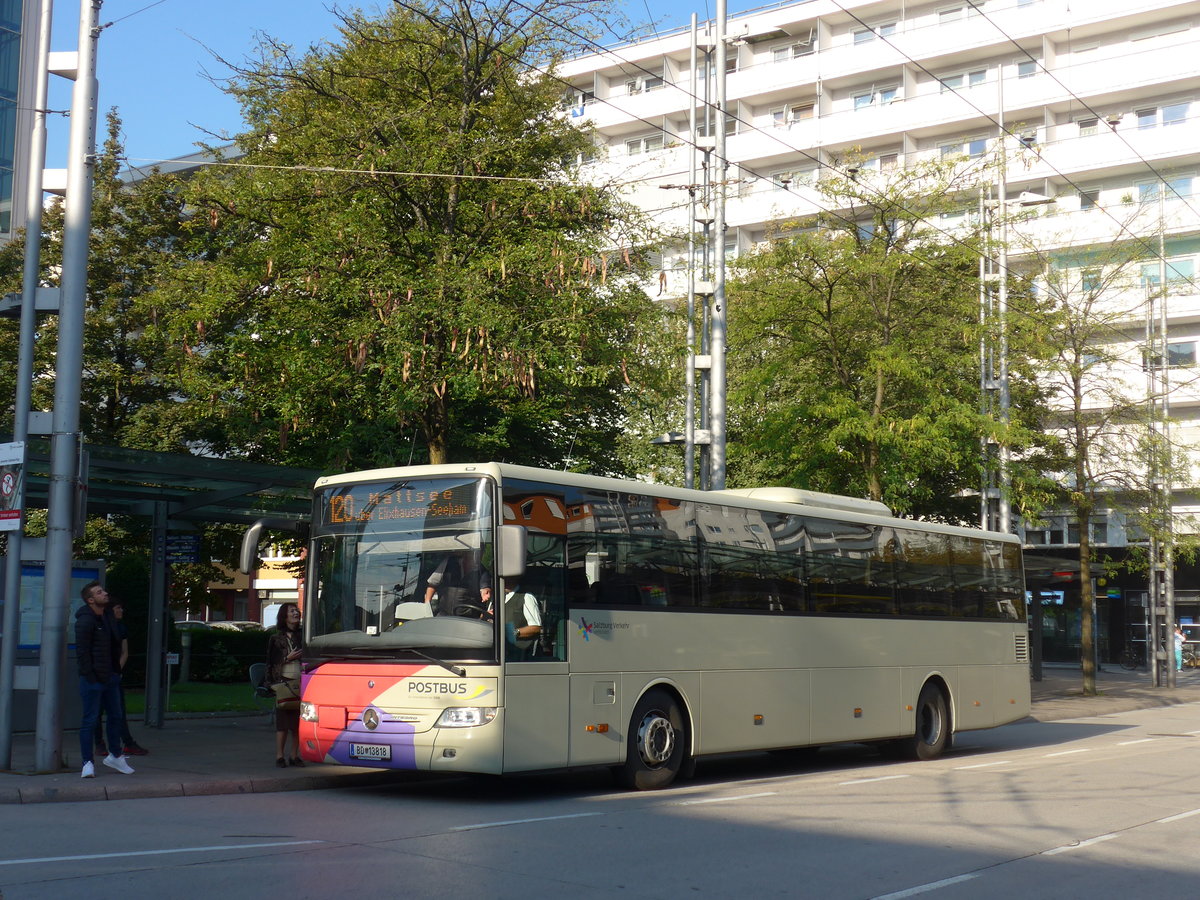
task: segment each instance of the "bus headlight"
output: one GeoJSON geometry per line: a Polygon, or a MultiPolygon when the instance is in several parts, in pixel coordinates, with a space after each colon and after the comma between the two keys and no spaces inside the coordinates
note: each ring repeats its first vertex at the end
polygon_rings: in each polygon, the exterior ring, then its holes
{"type": "Polygon", "coordinates": [[[314,703],[302,701],[300,705],[300,717],[305,721],[312,722],[316,722],[318,718],[317,708],[314,703]]]}
{"type": "Polygon", "coordinates": [[[435,724],[435,727],[448,727],[452,728],[480,726],[490,723],[496,716],[497,708],[469,707],[463,708],[449,708],[445,709],[435,724]]]}

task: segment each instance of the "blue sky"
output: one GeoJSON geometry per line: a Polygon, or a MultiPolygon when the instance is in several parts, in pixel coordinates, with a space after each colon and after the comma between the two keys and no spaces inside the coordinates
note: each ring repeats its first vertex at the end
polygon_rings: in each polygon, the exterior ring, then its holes
{"type": "MultiPolygon", "coordinates": [[[[196,126],[217,132],[237,132],[241,122],[237,104],[206,79],[205,73],[219,79],[228,73],[212,53],[240,62],[256,47],[255,34],[262,32],[301,48],[336,35],[336,17],[322,0],[158,0],[105,0],[100,12],[100,23],[114,23],[102,31],[98,54],[101,111],[116,106],[123,118],[127,154],[134,165],[193,153],[195,141],[209,140],[196,126]]],[[[715,0],[626,0],[629,18],[638,24],[650,21],[652,8],[655,21],[668,28],[686,24],[693,10],[703,19],[715,9],[715,0]]],[[[67,51],[76,48],[79,0],[55,0],[52,50],[67,51]]],[[[47,166],[64,167],[68,127],[65,117],[50,116],[47,166]]],[[[70,82],[51,78],[50,109],[62,110],[70,107],[70,82]]],[[[757,7],[759,3],[729,1],[730,12],[757,7]]],[[[342,5],[370,10],[381,8],[378,0],[342,5]]]]}

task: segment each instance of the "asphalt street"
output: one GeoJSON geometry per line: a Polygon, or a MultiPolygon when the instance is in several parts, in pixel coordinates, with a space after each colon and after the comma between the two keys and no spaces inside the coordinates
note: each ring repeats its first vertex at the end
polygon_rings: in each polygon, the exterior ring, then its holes
{"type": "MultiPolygon", "coordinates": [[[[16,735],[12,770],[0,773],[0,805],[226,794],[255,794],[412,781],[414,774],[319,765],[278,770],[274,764],[273,724],[270,714],[172,718],[159,730],[135,724],[133,731],[151,754],[128,758],[136,773],[127,776],[98,765],[95,779],[80,779],[76,731],[63,734],[64,770],[53,773],[34,773],[34,735],[16,735]]],[[[1106,668],[1097,675],[1098,696],[1083,697],[1080,671],[1075,667],[1045,666],[1042,680],[1032,683],[1032,718],[1044,722],[1105,715],[1142,708],[1200,703],[1200,670],[1186,670],[1179,675],[1179,687],[1172,689],[1153,687],[1147,673],[1106,668]]]]}

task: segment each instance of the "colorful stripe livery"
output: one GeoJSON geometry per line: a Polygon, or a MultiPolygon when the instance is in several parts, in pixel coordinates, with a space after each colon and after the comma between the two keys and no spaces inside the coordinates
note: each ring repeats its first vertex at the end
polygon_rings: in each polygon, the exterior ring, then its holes
{"type": "Polygon", "coordinates": [[[450,675],[442,667],[423,664],[373,664],[368,666],[329,662],[302,677],[302,699],[313,710],[300,723],[301,756],[310,761],[344,765],[416,770],[430,770],[438,732],[434,727],[446,707],[498,706],[496,678],[463,678],[450,675]]]}

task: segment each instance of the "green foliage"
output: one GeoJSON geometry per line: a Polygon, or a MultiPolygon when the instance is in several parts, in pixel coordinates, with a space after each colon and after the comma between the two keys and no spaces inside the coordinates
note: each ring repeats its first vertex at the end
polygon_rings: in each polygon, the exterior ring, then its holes
{"type": "Polygon", "coordinates": [[[285,48],[266,42],[257,65],[238,72],[232,86],[251,129],[237,140],[243,155],[234,166],[215,169],[190,184],[189,260],[140,306],[190,398],[185,405],[212,450],[272,461],[339,468],[481,458],[559,465],[570,454],[601,470],[611,470],[625,396],[654,375],[638,348],[651,305],[633,279],[640,267],[630,211],[603,188],[576,184],[561,161],[577,157],[589,140],[560,115],[560,83],[530,72],[533,55],[553,52],[553,39],[532,19],[521,32],[485,3],[442,10],[393,8],[378,19],[347,16],[340,43],[295,57],[285,48]]]}
{"type": "MultiPolygon", "coordinates": [[[[248,681],[248,670],[250,665],[267,661],[268,635],[260,630],[243,632],[213,628],[213,629],[190,629],[190,680],[204,682],[225,682],[248,681]]],[[[173,652],[182,652],[182,632],[172,626],[168,642],[169,649],[173,652]]]]}
{"type": "Polygon", "coordinates": [[[941,161],[907,168],[893,176],[866,181],[832,178],[820,182],[825,206],[845,212],[790,225],[766,249],[750,258],[730,288],[730,333],[736,336],[730,355],[730,479],[740,485],[759,483],[787,485],[879,499],[904,515],[964,520],[974,518],[978,501],[963,497],[980,486],[980,438],[1000,434],[1000,426],[979,410],[979,234],[962,228],[950,235],[927,225],[954,208],[971,185],[958,165],[941,161]]]}

